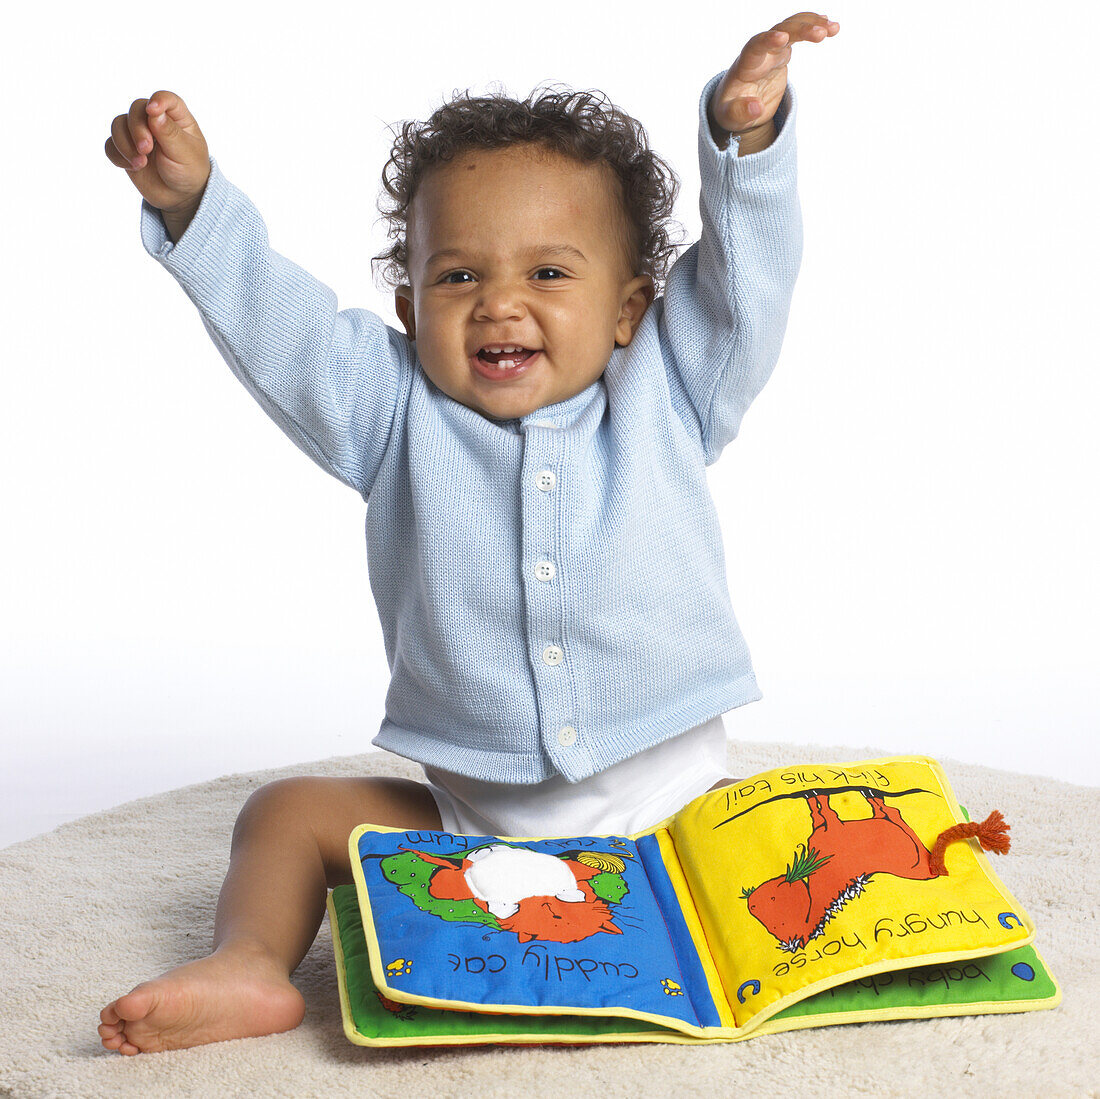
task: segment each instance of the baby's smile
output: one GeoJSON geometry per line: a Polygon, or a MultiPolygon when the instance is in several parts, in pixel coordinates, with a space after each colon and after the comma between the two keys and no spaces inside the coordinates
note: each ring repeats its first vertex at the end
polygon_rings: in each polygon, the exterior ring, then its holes
{"type": "Polygon", "coordinates": [[[475,369],[483,376],[495,381],[504,381],[513,379],[524,373],[539,353],[536,349],[508,345],[506,346],[489,346],[479,349],[475,356],[475,369]]]}

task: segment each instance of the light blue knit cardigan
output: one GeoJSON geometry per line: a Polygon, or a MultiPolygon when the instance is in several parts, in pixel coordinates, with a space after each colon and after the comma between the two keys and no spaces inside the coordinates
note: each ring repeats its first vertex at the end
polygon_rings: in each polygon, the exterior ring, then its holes
{"type": "Polygon", "coordinates": [[[536,783],[558,772],[574,782],[760,695],[727,590],[722,540],[704,471],[731,439],[778,358],[801,253],[801,219],[796,190],[793,92],[788,91],[777,117],[779,137],[761,153],[738,158],[736,141],[719,151],[709,133],[705,111],[716,77],[699,100],[702,240],[680,256],[629,347],[615,350],[601,379],[575,397],[512,422],[496,423],[451,400],[428,381],[406,336],[364,309],[338,310],[334,292],[269,247],[265,225],[250,200],[226,179],[214,162],[200,209],[178,244],[171,244],[157,210],[142,204],[142,242],[188,293],[223,358],[264,409],[310,457],[365,498],[369,569],[391,670],[385,717],[374,744],[438,768],[496,782],[536,783]]]}

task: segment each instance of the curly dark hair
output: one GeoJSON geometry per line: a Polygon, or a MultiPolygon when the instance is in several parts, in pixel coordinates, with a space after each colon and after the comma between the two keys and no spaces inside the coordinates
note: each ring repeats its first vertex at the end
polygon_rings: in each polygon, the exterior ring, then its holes
{"type": "Polygon", "coordinates": [[[681,229],[671,216],[680,182],[670,166],[649,147],[648,136],[641,123],[614,105],[601,91],[575,91],[561,85],[537,86],[524,101],[516,100],[497,91],[480,97],[457,91],[425,121],[405,121],[395,133],[391,154],[381,174],[384,193],[378,202],[393,244],[371,262],[381,267],[384,282],[392,288],[408,280],[406,231],[410,206],[427,171],[472,149],[498,149],[517,144],[538,145],[583,163],[605,162],[619,181],[624,212],[629,228],[629,257],[632,273],[649,275],[659,290],[681,241],[672,239],[672,229],[681,229]]]}

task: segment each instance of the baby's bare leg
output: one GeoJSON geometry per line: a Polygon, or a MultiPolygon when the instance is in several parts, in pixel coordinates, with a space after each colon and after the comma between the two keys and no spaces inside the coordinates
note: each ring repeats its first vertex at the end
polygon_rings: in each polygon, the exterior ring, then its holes
{"type": "Polygon", "coordinates": [[[181,1048],[227,1039],[280,1032],[298,1026],[304,1014],[304,1001],[288,978],[309,949],[322,918],[328,888],[352,881],[347,844],[351,831],[362,822],[408,828],[440,828],[440,819],[431,795],[423,784],[397,779],[298,778],[279,781],[260,788],[247,801],[234,827],[230,865],[218,902],[211,955],[173,970],[110,1003],[101,1013],[100,1034],[104,1047],[126,1054],[181,1048]]]}

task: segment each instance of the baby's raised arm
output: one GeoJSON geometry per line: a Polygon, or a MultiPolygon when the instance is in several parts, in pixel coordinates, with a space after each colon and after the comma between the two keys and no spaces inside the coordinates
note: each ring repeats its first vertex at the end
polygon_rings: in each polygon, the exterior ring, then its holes
{"type": "Polygon", "coordinates": [[[148,203],[160,211],[172,242],[179,240],[198,208],[210,173],[209,154],[206,140],[183,100],[173,92],[161,90],[148,99],[135,99],[126,114],[117,115],[111,125],[111,135],[105,143],[105,152],[110,162],[127,171],[135,187],[148,203]]]}
{"type": "Polygon", "coordinates": [[[683,396],[694,412],[708,465],[738,432],[743,415],[771,374],[779,356],[802,249],[801,217],[797,193],[793,119],[796,105],[787,81],[787,65],[794,42],[821,42],[839,32],[839,25],[813,13],[799,13],[749,40],[732,66],[709,83],[700,103],[700,153],[702,234],[699,241],[680,256],[669,274],[658,324],[669,352],[670,376],[682,386],[683,396]]]}
{"type": "Polygon", "coordinates": [[[189,109],[177,94],[163,90],[133,102],[128,113],[115,118],[104,150],[111,163],[126,170],[142,197],[141,234],[145,249],[174,277],[197,308],[207,332],[232,371],[285,433],[325,470],[366,496],[382,461],[414,364],[407,340],[367,309],[339,309],[335,292],[271,247],[260,211],[222,173],[189,109]]]}

